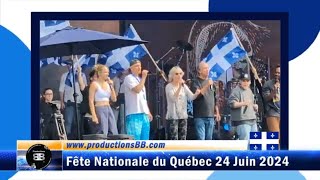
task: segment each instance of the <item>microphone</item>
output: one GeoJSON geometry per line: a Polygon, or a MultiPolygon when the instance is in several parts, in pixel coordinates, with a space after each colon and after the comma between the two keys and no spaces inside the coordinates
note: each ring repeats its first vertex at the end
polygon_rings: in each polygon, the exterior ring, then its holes
{"type": "Polygon", "coordinates": [[[209,87],[212,92],[213,89],[213,85],[210,85],[209,87]]]}
{"type": "Polygon", "coordinates": [[[248,105],[246,105],[244,109],[243,114],[245,114],[248,108],[248,105]]]}
{"type": "Polygon", "coordinates": [[[246,105],[244,109],[243,114],[245,114],[247,110],[248,106],[246,105]]]}
{"type": "MultiPolygon", "coordinates": [[[[211,91],[213,90],[213,84],[209,85],[210,92],[211,91]]],[[[209,81],[206,83],[210,83],[210,81],[212,81],[210,78],[209,81]]]]}
{"type": "Polygon", "coordinates": [[[185,84],[185,83],[184,81],[180,83],[183,88],[185,84]]]}
{"type": "Polygon", "coordinates": [[[107,84],[109,85],[110,89],[113,87],[114,83],[112,82],[111,84],[111,80],[109,76],[106,80],[107,84]]]}
{"type": "Polygon", "coordinates": [[[216,89],[216,88],[215,84],[211,84],[209,87],[211,91],[217,90],[216,89]]]}
{"type": "Polygon", "coordinates": [[[148,72],[148,75],[157,75],[157,73],[148,72]]]}
{"type": "MultiPolygon", "coordinates": [[[[280,88],[278,86],[276,89],[276,93],[279,94],[280,94],[280,88]]],[[[280,83],[280,79],[276,78],[275,81],[275,83],[280,83]]]]}

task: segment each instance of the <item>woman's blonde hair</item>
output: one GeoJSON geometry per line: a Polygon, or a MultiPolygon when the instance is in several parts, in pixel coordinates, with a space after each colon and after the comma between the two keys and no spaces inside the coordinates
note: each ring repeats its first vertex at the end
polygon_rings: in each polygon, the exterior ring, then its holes
{"type": "Polygon", "coordinates": [[[107,68],[109,72],[109,68],[107,66],[100,64],[98,64],[94,66],[94,69],[97,75],[98,78],[100,73],[101,75],[101,71],[102,72],[104,68],[107,68]]]}
{"type": "Polygon", "coordinates": [[[182,73],[182,77],[184,74],[184,73],[182,69],[178,66],[174,66],[174,68],[173,66],[169,72],[168,79],[169,82],[172,82],[174,76],[176,72],[176,71],[180,70],[182,73]]]}

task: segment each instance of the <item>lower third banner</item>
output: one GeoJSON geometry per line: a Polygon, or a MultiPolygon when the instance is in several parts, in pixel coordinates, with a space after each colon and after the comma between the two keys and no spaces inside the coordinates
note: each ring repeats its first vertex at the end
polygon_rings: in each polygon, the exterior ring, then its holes
{"type": "Polygon", "coordinates": [[[320,169],[320,152],[302,151],[153,151],[155,152],[147,151],[65,151],[63,154],[63,169],[66,170],[267,170],[313,170],[320,169]]]}
{"type": "MultiPolygon", "coordinates": [[[[253,150],[246,150],[249,142],[243,141],[213,141],[206,142],[200,141],[179,141],[177,142],[169,141],[77,141],[73,142],[69,141],[18,141],[17,146],[17,152],[10,155],[16,154],[16,158],[4,158],[9,157],[7,152],[0,153],[0,160],[1,170],[4,167],[12,169],[16,167],[18,170],[267,170],[320,170],[320,151],[279,151],[275,149],[276,141],[269,149],[270,144],[266,144],[267,151],[256,150],[262,148],[252,148],[253,150]],[[231,146],[236,149],[238,150],[231,150],[231,146]]],[[[257,146],[256,142],[252,145],[257,146]]]]}

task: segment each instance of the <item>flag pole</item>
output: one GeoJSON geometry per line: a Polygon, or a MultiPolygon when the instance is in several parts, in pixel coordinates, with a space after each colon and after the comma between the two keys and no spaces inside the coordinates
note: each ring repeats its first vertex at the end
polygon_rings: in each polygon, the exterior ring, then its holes
{"type": "Polygon", "coordinates": [[[163,72],[158,66],[154,59],[144,44],[140,45],[142,46],[145,51],[146,51],[153,63],[156,67],[158,72],[160,72],[160,74],[167,83],[167,78],[165,76],[162,72],[163,72]]]}
{"type": "MultiPolygon", "coordinates": [[[[164,73],[163,72],[158,66],[156,62],[146,47],[145,44],[140,44],[149,56],[155,66],[157,70],[166,82],[167,82],[167,79],[164,73]]],[[[132,24],[129,25],[134,29],[134,32],[135,30],[132,24]]]]}
{"type": "MultiPolygon", "coordinates": [[[[259,81],[260,85],[261,84],[261,80],[260,80],[258,75],[256,69],[252,63],[247,53],[246,52],[245,58],[249,64],[250,67],[254,75],[254,78],[259,81]]],[[[240,40],[238,36],[238,35],[233,27],[231,28],[230,29],[235,36],[238,42],[242,49],[243,47],[244,51],[245,49],[240,40]]]]}

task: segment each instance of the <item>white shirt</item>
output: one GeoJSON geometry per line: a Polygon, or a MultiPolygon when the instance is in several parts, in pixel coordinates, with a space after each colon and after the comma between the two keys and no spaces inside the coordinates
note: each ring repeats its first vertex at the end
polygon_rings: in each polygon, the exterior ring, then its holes
{"type": "Polygon", "coordinates": [[[167,84],[165,89],[166,93],[167,103],[167,111],[166,118],[167,120],[178,119],[186,119],[188,118],[187,107],[187,100],[194,100],[197,96],[191,92],[187,85],[185,85],[182,87],[181,88],[178,97],[177,97],[174,95],[178,88],[173,86],[172,83],[168,83],[170,84],[167,84]]]}
{"type": "Polygon", "coordinates": [[[142,113],[149,114],[149,110],[146,97],[146,91],[145,87],[138,93],[134,92],[132,89],[137,86],[140,82],[140,78],[135,76],[131,74],[130,74],[125,77],[124,82],[122,86],[124,86],[125,102],[125,104],[126,116],[132,114],[137,114],[142,113]]]}
{"type": "MultiPolygon", "coordinates": [[[[74,102],[74,96],[73,98],[74,88],[66,85],[65,83],[68,73],[69,72],[67,72],[63,74],[60,81],[59,92],[65,93],[64,94],[64,102],[67,102],[69,100],[72,102],[74,102]]],[[[78,96],[77,97],[77,103],[81,103],[83,99],[82,94],[80,90],[80,86],[77,80],[76,82],[76,92],[78,96]]],[[[85,85],[87,85],[87,82],[86,77],[84,73],[82,73],[82,77],[85,85]]],[[[73,86],[72,76],[74,76],[71,73],[71,82],[73,86]]]]}

